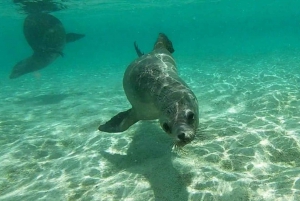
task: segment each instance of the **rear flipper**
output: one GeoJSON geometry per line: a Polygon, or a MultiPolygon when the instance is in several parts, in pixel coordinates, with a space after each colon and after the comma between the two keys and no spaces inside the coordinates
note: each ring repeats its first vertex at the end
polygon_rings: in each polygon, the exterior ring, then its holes
{"type": "Polygon", "coordinates": [[[98,129],[101,131],[111,133],[122,132],[126,130],[132,125],[139,121],[136,117],[132,109],[129,109],[129,110],[122,112],[119,113],[113,117],[107,122],[104,124],[99,126],[98,129]]]}
{"type": "Polygon", "coordinates": [[[66,36],[66,41],[67,43],[76,41],[84,37],[85,35],[86,34],[81,34],[71,33],[67,33],[66,36]]]}
{"type": "Polygon", "coordinates": [[[138,56],[140,57],[144,55],[144,53],[142,53],[140,49],[139,50],[138,46],[136,42],[134,42],[134,47],[138,56]]]}

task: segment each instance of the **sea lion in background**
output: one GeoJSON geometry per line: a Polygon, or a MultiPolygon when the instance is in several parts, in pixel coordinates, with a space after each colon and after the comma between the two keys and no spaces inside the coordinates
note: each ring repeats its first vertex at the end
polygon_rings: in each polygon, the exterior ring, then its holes
{"type": "Polygon", "coordinates": [[[28,15],[24,21],[23,32],[28,43],[33,51],[33,55],[19,62],[14,66],[10,75],[11,79],[17,78],[25,74],[39,70],[46,67],[50,64],[58,57],[63,55],[63,50],[66,43],[75,41],[85,36],[86,35],[80,34],[70,33],[66,34],[65,30],[60,20],[53,16],[49,14],[43,13],[35,14],[28,15]]]}
{"type": "MultiPolygon", "coordinates": [[[[189,143],[194,139],[199,123],[198,101],[195,95],[183,80],[178,77],[175,61],[172,55],[174,51],[172,43],[165,34],[160,33],[154,47],[153,51],[147,54],[142,55],[131,63],[126,70],[123,79],[123,87],[128,100],[131,104],[132,108],[126,111],[121,112],[102,125],[97,128],[101,131],[112,133],[117,132],[122,132],[126,130],[132,125],[141,120],[153,120],[158,119],[163,130],[175,139],[175,145],[180,147],[189,143]]],[[[138,56],[141,52],[137,51],[138,56]]]]}

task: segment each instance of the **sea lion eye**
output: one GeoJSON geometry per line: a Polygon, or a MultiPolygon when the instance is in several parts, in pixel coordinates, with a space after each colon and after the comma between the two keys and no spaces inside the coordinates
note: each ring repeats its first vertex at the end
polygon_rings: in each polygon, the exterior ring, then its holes
{"type": "Polygon", "coordinates": [[[171,133],[171,131],[170,127],[167,123],[163,123],[162,127],[165,132],[167,133],[171,133]]]}
{"type": "Polygon", "coordinates": [[[187,118],[188,123],[191,124],[194,122],[195,118],[195,114],[193,112],[189,111],[186,116],[187,118]]]}

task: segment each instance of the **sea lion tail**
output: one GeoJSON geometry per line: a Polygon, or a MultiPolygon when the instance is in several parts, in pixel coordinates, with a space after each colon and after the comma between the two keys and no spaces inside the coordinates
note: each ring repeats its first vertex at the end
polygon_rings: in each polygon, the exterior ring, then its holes
{"type": "Polygon", "coordinates": [[[129,109],[129,110],[122,112],[119,113],[113,117],[108,121],[104,124],[99,126],[98,129],[99,130],[104,132],[113,133],[122,132],[128,129],[131,125],[135,124],[138,120],[135,115],[133,111],[133,109],[129,109]]]}
{"type": "Polygon", "coordinates": [[[144,55],[143,51],[142,53],[138,46],[135,40],[134,45],[134,47],[136,52],[139,57],[143,56],[144,55]]]}
{"type": "Polygon", "coordinates": [[[66,41],[67,43],[76,41],[84,37],[86,35],[84,34],[71,33],[67,33],[69,34],[66,34],[66,41]]]}
{"type": "Polygon", "coordinates": [[[163,48],[168,50],[171,54],[172,53],[175,51],[173,47],[173,45],[170,39],[163,33],[159,33],[159,35],[156,42],[155,41],[154,50],[157,49],[163,48]]]}

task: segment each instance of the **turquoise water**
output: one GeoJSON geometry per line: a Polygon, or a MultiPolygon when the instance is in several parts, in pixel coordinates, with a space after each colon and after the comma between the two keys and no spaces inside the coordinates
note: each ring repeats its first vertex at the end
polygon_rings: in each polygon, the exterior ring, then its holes
{"type": "Polygon", "coordinates": [[[0,3],[0,58],[0,200],[121,200],[190,201],[283,200],[300,200],[300,59],[300,2],[295,0],[274,0],[256,1],[252,0],[188,1],[142,1],[138,3],[127,1],[58,1],[51,4],[57,6],[51,14],[61,20],[67,32],[84,33],[85,37],[73,43],[67,44],[64,50],[64,57],[60,57],[50,65],[36,73],[30,73],[13,80],[8,78],[12,68],[17,62],[32,54],[21,29],[27,12],[20,5],[8,0],[0,3]],[[140,122],[123,133],[113,134],[100,132],[96,129],[115,114],[130,107],[122,88],[122,78],[127,65],[137,58],[133,45],[134,40],[145,53],[150,52],[159,32],[164,32],[172,40],[179,74],[188,84],[199,100],[200,120],[200,130],[195,140],[179,153],[172,151],[172,139],[163,132],[156,121],[140,122]]]}

